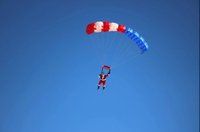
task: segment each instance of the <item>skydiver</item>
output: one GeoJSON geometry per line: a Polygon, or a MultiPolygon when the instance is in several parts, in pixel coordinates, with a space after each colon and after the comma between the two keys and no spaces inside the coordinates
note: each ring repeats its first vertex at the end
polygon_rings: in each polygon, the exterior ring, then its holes
{"type": "Polygon", "coordinates": [[[101,89],[100,88],[101,83],[103,86],[103,91],[105,89],[106,85],[106,78],[110,75],[111,69],[108,70],[110,71],[106,74],[104,74],[103,70],[99,76],[100,80],[101,81],[99,81],[97,90],[101,89]]]}

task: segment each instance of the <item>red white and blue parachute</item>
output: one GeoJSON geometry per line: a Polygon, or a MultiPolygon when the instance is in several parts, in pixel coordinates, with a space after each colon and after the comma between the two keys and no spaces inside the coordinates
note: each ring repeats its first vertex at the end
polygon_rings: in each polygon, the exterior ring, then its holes
{"type": "Polygon", "coordinates": [[[136,32],[132,30],[134,29],[128,28],[125,26],[124,25],[115,23],[116,22],[96,21],[98,22],[91,23],[87,26],[86,30],[87,34],[89,34],[101,32],[111,32],[111,31],[123,33],[133,40],[133,42],[134,40],[140,49],[141,49],[142,53],[143,53],[148,50],[148,47],[149,49],[147,42],[136,32]]]}

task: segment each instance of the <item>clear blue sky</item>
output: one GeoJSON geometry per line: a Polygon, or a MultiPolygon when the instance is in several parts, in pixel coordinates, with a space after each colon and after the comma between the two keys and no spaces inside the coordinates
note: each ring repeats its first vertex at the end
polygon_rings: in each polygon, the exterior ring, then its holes
{"type": "MultiPolygon", "coordinates": [[[[46,1],[42,0],[28,1],[30,0],[1,0],[0,5],[0,115],[0,132],[198,132],[199,128],[199,12],[199,0],[107,0],[95,1],[89,0],[85,1],[67,0],[46,1]],[[94,35],[89,37],[85,32],[86,25],[97,20],[104,20],[117,22],[128,26],[139,32],[149,43],[150,49],[146,54],[131,58],[131,60],[124,64],[112,69],[111,75],[107,81],[107,89],[104,91],[101,90],[97,92],[98,75],[100,71],[102,63],[100,59],[105,50],[101,44],[103,44],[102,39],[94,35]]],[[[107,51],[107,56],[114,52],[109,50],[117,43],[120,43],[118,35],[114,42],[109,41],[109,34],[107,39],[111,45],[107,51]]],[[[125,37],[120,38],[126,44],[135,44],[125,37]]],[[[134,47],[123,52],[129,53],[133,52],[134,47]]],[[[106,65],[111,61],[107,58],[106,65]]]]}

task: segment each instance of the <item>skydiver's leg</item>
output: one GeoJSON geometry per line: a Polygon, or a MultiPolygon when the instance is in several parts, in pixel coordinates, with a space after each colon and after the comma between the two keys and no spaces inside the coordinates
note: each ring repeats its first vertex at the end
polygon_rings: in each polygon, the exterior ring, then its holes
{"type": "Polygon", "coordinates": [[[101,82],[102,84],[101,79],[98,84],[98,86],[97,90],[101,89],[100,88],[101,82]]]}
{"type": "Polygon", "coordinates": [[[106,85],[106,81],[101,82],[103,83],[103,91],[105,89],[106,85]]]}

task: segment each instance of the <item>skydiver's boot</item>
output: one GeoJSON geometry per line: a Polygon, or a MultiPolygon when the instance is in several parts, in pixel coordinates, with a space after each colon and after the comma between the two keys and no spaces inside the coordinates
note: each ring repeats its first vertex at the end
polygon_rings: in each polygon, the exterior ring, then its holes
{"type": "Polygon", "coordinates": [[[105,88],[106,87],[103,87],[103,91],[105,88]]]}

